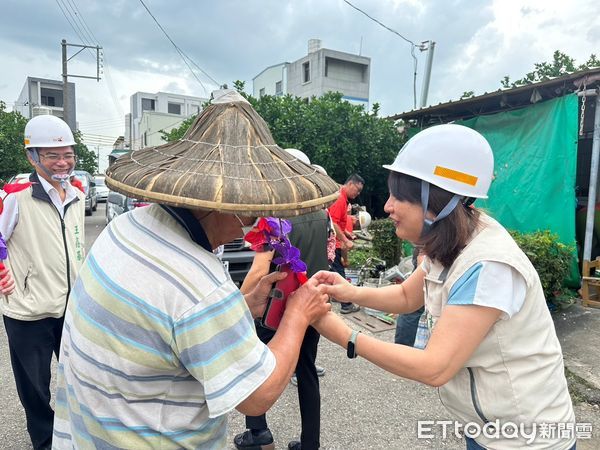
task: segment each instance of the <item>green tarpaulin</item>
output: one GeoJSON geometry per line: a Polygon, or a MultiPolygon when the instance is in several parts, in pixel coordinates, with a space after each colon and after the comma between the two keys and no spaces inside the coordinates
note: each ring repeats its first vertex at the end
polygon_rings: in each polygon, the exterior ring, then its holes
{"type": "MultiPolygon", "coordinates": [[[[575,182],[577,160],[578,124],[578,97],[574,94],[543,102],[522,109],[473,118],[459,123],[479,131],[488,141],[493,149],[495,161],[495,178],[490,188],[488,200],[478,200],[476,205],[488,211],[507,228],[524,232],[548,229],[557,234],[562,242],[575,248],[575,211],[576,205],[575,182]]],[[[574,249],[574,261],[569,285],[578,285],[577,255],[574,249]]]]}

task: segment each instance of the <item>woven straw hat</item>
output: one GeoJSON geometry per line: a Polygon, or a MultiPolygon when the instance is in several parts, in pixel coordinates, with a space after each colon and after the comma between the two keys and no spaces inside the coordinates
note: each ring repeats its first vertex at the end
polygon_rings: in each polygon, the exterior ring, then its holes
{"type": "Polygon", "coordinates": [[[212,210],[249,216],[294,216],[321,209],[334,202],[338,195],[339,185],[332,179],[294,157],[276,145],[266,123],[243,97],[234,91],[220,91],[220,95],[197,118],[184,137],[178,141],[133,151],[120,157],[106,172],[106,183],[111,189],[138,199],[174,206],[212,210]]]}

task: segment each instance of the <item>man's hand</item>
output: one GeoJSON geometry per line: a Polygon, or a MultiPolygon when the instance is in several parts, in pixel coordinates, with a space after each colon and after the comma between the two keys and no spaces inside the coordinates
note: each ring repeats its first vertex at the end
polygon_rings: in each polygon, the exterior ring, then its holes
{"type": "Polygon", "coordinates": [[[286,306],[285,315],[292,314],[294,318],[303,317],[307,320],[307,325],[314,322],[331,310],[331,304],[328,303],[329,297],[324,291],[322,287],[318,286],[317,281],[311,278],[303,285],[288,297],[286,306]]]}
{"type": "Polygon", "coordinates": [[[344,240],[346,241],[342,241],[342,245],[345,250],[349,250],[352,249],[354,244],[353,243],[351,240],[344,240]]]}
{"type": "Polygon", "coordinates": [[[14,280],[11,273],[9,269],[5,267],[1,262],[0,265],[0,293],[4,295],[10,295],[14,290],[15,285],[14,280]]]}
{"type": "Polygon", "coordinates": [[[267,304],[268,297],[275,283],[280,280],[284,279],[288,273],[276,271],[261,278],[257,285],[250,293],[245,296],[246,301],[253,317],[254,318],[262,317],[267,304]]]}

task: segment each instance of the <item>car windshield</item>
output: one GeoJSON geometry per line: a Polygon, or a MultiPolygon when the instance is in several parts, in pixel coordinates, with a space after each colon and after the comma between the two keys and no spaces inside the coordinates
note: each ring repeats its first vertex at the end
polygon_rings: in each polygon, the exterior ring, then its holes
{"type": "Polygon", "coordinates": [[[105,181],[104,178],[101,178],[97,177],[96,179],[95,177],[95,182],[96,186],[103,186],[105,185],[105,181]]]}

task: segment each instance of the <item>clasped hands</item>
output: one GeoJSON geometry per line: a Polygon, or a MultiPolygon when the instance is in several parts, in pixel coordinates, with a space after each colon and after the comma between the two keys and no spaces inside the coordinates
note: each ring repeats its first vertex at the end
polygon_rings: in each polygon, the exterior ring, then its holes
{"type": "MultiPolygon", "coordinates": [[[[296,320],[305,319],[307,325],[312,325],[322,334],[328,323],[335,318],[340,319],[334,314],[328,314],[331,310],[330,297],[352,301],[353,286],[337,273],[328,271],[319,271],[288,297],[285,314],[293,314],[296,320]]],[[[264,312],[268,298],[274,283],[285,278],[288,274],[280,272],[273,272],[263,277],[252,292],[245,296],[253,317],[261,317],[264,312]]]]}

